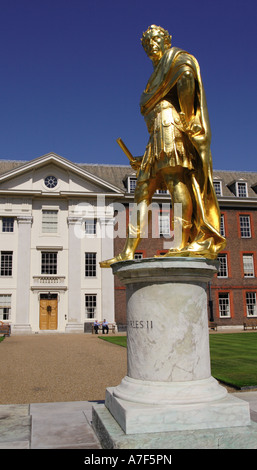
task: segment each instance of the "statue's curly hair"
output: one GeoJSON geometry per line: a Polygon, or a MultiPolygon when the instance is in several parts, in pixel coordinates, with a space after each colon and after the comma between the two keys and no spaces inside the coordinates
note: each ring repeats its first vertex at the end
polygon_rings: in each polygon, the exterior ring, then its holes
{"type": "Polygon", "coordinates": [[[154,30],[157,30],[159,34],[163,36],[164,38],[164,45],[165,49],[167,49],[171,47],[171,41],[172,37],[173,36],[169,35],[169,32],[160,26],[152,25],[148,27],[148,28],[143,34],[141,40],[142,45],[145,49],[146,42],[150,32],[154,30]]]}

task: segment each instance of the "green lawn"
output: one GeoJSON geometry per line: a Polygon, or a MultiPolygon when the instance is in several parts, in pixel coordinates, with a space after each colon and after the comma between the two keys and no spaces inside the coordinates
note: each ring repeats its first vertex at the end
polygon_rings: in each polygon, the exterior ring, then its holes
{"type": "MultiPolygon", "coordinates": [[[[210,344],[211,366],[212,375],[220,381],[237,388],[257,386],[257,333],[253,332],[247,333],[232,333],[228,334],[224,333],[221,334],[217,333],[210,335],[210,344]]],[[[124,347],[127,345],[127,340],[126,336],[115,336],[105,337],[101,336],[100,338],[106,340],[124,347]]]]}
{"type": "Polygon", "coordinates": [[[227,384],[237,387],[237,388],[257,386],[257,335],[254,331],[247,333],[217,334],[210,335],[210,345],[211,365],[212,375],[219,380],[227,384]]]}
{"type": "Polygon", "coordinates": [[[127,347],[127,337],[125,336],[99,336],[100,339],[116,344],[123,347],[127,347]]]}

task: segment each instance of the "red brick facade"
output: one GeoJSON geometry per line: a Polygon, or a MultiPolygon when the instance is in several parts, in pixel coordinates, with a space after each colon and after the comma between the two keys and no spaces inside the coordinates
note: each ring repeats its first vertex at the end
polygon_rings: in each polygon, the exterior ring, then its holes
{"type": "MultiPolygon", "coordinates": [[[[226,249],[219,255],[224,255],[222,262],[224,263],[222,272],[214,277],[210,290],[210,298],[212,302],[212,317],[219,327],[242,326],[246,318],[257,320],[257,196],[256,191],[257,173],[246,173],[216,172],[216,179],[221,182],[222,193],[218,197],[221,213],[224,218],[224,229],[227,242],[226,249]],[[240,197],[234,192],[235,184],[238,180],[246,183],[247,197],[240,197]],[[245,228],[250,231],[242,236],[240,226],[240,217],[242,217],[241,224],[249,221],[250,225],[245,228]],[[244,273],[243,255],[250,263],[251,272],[244,273]],[[230,184],[231,176],[235,178],[230,184]]],[[[165,251],[163,247],[164,237],[152,238],[152,224],[150,224],[148,238],[142,240],[137,250],[144,258],[151,257],[161,252],[165,251]]],[[[126,290],[115,275],[115,312],[117,324],[126,324],[126,290]]],[[[115,255],[122,250],[126,239],[116,237],[114,243],[115,255]]],[[[158,223],[158,219],[154,217],[154,223],[158,223]]],[[[211,312],[209,308],[209,317],[211,312]]]]}

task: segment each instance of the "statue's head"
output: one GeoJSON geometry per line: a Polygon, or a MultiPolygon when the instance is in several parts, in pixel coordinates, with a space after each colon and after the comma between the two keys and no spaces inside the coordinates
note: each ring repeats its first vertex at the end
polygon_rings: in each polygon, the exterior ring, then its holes
{"type": "Polygon", "coordinates": [[[168,32],[168,31],[161,27],[155,25],[151,25],[143,34],[141,39],[142,45],[145,51],[150,58],[154,63],[154,64],[158,63],[165,51],[171,47],[171,37],[168,32]]]}

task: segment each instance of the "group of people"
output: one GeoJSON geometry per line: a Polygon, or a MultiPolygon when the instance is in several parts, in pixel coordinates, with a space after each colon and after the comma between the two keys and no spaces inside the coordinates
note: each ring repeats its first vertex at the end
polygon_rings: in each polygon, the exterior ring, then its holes
{"type": "Polygon", "coordinates": [[[109,331],[109,328],[108,323],[105,318],[102,323],[102,324],[97,321],[99,320],[95,320],[94,322],[94,326],[95,334],[98,334],[99,327],[102,325],[102,333],[105,334],[105,330],[107,335],[109,331]]]}

